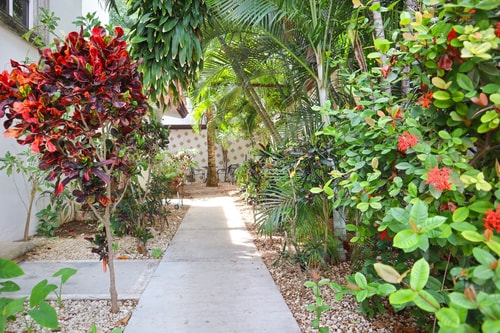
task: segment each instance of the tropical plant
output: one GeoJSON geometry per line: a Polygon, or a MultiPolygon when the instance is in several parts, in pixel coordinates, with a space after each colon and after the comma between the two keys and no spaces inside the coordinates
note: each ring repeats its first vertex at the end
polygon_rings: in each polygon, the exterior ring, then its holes
{"type": "Polygon", "coordinates": [[[204,2],[199,0],[181,2],[173,0],[149,0],[143,1],[128,2],[128,15],[137,15],[137,20],[131,29],[131,55],[137,59],[142,59],[142,63],[139,69],[143,74],[144,85],[149,91],[151,100],[161,106],[172,106],[184,103],[184,93],[196,79],[203,62],[203,56],[201,42],[201,28],[204,23],[206,12],[206,6],[204,2]]]}
{"type": "MultiPolygon", "coordinates": [[[[498,264],[499,244],[500,167],[497,158],[500,148],[500,132],[498,128],[500,94],[498,61],[500,36],[497,16],[499,3],[487,0],[474,2],[453,1],[449,2],[424,1],[423,7],[413,12],[400,12],[400,28],[390,32],[390,39],[375,39],[373,51],[366,56],[377,61],[369,70],[361,73],[349,73],[346,88],[355,96],[356,106],[341,108],[331,106],[320,110],[332,117],[332,126],[327,126],[318,133],[333,138],[335,168],[330,171],[331,179],[313,192],[323,192],[334,201],[334,207],[348,207],[350,222],[348,229],[356,234],[351,242],[372,248],[371,256],[362,258],[361,270],[348,279],[348,288],[335,284],[330,285],[341,296],[348,291],[355,294],[357,300],[366,304],[372,296],[386,296],[397,311],[411,307],[429,331],[450,332],[497,332],[500,325],[500,272],[498,264]],[[396,86],[404,80],[410,80],[412,94],[400,97],[387,95],[384,85],[396,86]]],[[[386,8],[372,8],[381,11],[386,8]]]]}
{"type": "MultiPolygon", "coordinates": [[[[32,322],[25,320],[27,332],[32,332],[34,323],[47,328],[58,329],[58,317],[55,309],[46,300],[47,296],[53,292],[56,294],[59,304],[61,304],[62,287],[72,275],[76,274],[76,270],[69,268],[63,268],[53,274],[53,277],[61,277],[59,288],[54,284],[49,284],[47,279],[42,280],[33,287],[29,297],[12,298],[8,297],[0,297],[0,332],[5,332],[7,322],[19,315],[25,313],[34,321],[32,322]]],[[[21,290],[20,286],[15,282],[7,279],[16,278],[25,274],[21,267],[16,263],[7,259],[0,258],[0,275],[1,283],[0,294],[15,292],[21,290]]]]}
{"type": "Polygon", "coordinates": [[[111,214],[119,203],[130,176],[136,172],[135,162],[128,157],[135,148],[135,132],[140,128],[147,109],[137,68],[138,64],[131,61],[126,48],[126,43],[122,40],[123,30],[117,27],[115,37],[107,36],[105,28],[95,27],[89,40],[84,38],[83,31],[70,33],[64,41],[59,41],[54,49],[44,49],[38,64],[25,65],[12,61],[13,71],[4,71],[0,77],[0,116],[5,117],[6,136],[16,138],[19,144],[30,145],[32,151],[40,155],[40,169],[49,171],[48,181],[55,181],[55,195],[59,195],[68,183],[74,182],[78,188],[72,192],[84,209],[91,210],[105,227],[109,254],[104,257],[110,268],[110,290],[112,303],[111,312],[118,312],[113,260],[112,237],[110,223],[111,214]]]}

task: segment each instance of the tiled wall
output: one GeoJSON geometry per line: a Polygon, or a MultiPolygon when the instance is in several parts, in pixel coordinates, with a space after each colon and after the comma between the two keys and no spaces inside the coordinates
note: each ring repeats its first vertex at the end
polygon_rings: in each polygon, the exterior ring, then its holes
{"type": "MultiPolygon", "coordinates": [[[[196,151],[194,158],[198,164],[197,168],[202,169],[207,166],[208,162],[207,145],[206,130],[200,130],[199,135],[190,129],[170,129],[170,138],[169,151],[176,152],[182,149],[195,149],[196,151]]],[[[228,150],[228,165],[233,164],[239,164],[245,161],[248,155],[248,152],[251,146],[249,141],[243,140],[238,138],[234,138],[231,143],[228,150]]],[[[223,169],[223,156],[221,146],[217,143],[216,157],[217,169],[223,169]]],[[[195,182],[201,182],[201,175],[196,175],[195,182]]]]}

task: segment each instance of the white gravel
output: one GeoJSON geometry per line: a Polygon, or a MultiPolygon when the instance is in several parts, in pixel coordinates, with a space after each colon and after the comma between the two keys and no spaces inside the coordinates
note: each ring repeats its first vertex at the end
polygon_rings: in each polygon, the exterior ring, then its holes
{"type": "MultiPolygon", "coordinates": [[[[295,266],[282,261],[277,265],[273,265],[281,248],[281,240],[276,237],[272,239],[260,237],[252,230],[253,216],[250,208],[237,198],[236,191],[232,191],[236,204],[253,237],[256,245],[290,309],[304,333],[318,332],[309,326],[314,317],[314,313],[305,309],[306,305],[314,303],[314,297],[311,290],[304,287],[304,282],[313,278],[295,266]]],[[[109,333],[116,328],[125,327],[136,305],[134,300],[120,300],[120,313],[111,315],[109,300],[64,300],[64,307],[60,308],[53,302],[59,316],[60,330],[55,331],[37,328],[32,332],[50,332],[89,333],[95,324],[98,333],[109,333]]],[[[325,287],[322,294],[326,304],[330,305],[332,309],[323,314],[321,325],[330,327],[330,332],[377,332],[386,333],[390,332],[411,333],[420,332],[413,321],[408,315],[389,312],[369,319],[357,312],[357,304],[352,297],[346,297],[341,301],[334,301],[334,292],[325,287]]],[[[82,260],[95,259],[97,255],[90,253],[90,243],[84,239],[84,235],[76,235],[71,238],[53,238],[35,237],[33,240],[36,245],[35,250],[27,255],[23,260],[82,260]]],[[[155,232],[155,238],[148,241],[147,252],[142,254],[137,252],[137,240],[131,237],[117,239],[117,256],[133,259],[150,259],[154,248],[166,249],[187,209],[185,205],[182,209],[169,216],[170,228],[165,232],[155,232]]],[[[319,272],[321,276],[345,284],[345,278],[349,273],[349,263],[341,263],[329,272],[319,272]]],[[[5,332],[20,333],[25,331],[24,318],[19,318],[14,322],[9,322],[5,332]]],[[[219,195],[228,191],[204,189],[200,192],[198,187],[194,195],[198,196],[219,195]]]]}

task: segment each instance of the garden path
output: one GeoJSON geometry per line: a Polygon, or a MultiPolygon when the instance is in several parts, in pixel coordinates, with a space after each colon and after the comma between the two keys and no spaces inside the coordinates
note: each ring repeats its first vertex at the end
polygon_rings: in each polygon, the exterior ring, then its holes
{"type": "Polygon", "coordinates": [[[244,333],[283,332],[292,333],[300,330],[257,250],[231,197],[223,196],[189,198],[184,200],[190,207],[181,225],[150,280],[126,328],[124,333],[161,332],[187,333],[191,332],[218,333],[233,332],[244,333]]]}

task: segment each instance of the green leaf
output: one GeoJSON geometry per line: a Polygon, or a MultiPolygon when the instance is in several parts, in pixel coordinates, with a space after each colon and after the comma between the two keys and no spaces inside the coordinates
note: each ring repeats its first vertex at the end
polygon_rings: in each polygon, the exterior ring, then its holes
{"type": "Polygon", "coordinates": [[[447,131],[443,130],[440,130],[438,134],[442,139],[447,140],[451,140],[452,137],[451,136],[447,131]]]}
{"type": "Polygon", "coordinates": [[[77,270],[72,268],[66,267],[59,270],[55,273],[54,272],[53,277],[61,276],[61,281],[63,284],[67,282],[70,277],[76,274],[77,270]]]}
{"type": "Polygon", "coordinates": [[[416,200],[415,200],[412,207],[410,211],[410,221],[412,221],[417,225],[421,225],[425,223],[428,218],[428,208],[426,204],[422,201],[418,199],[416,200]]]}
{"type": "Polygon", "coordinates": [[[52,307],[46,302],[42,301],[39,305],[39,309],[32,310],[28,312],[29,314],[40,326],[48,328],[57,329],[58,327],[58,319],[56,310],[52,307]]]}
{"type": "Polygon", "coordinates": [[[396,288],[391,284],[385,283],[383,284],[379,284],[377,288],[377,294],[382,296],[386,296],[396,291],[396,288]]]}
{"type": "Polygon", "coordinates": [[[25,310],[23,303],[26,301],[27,297],[20,297],[22,298],[12,300],[2,309],[2,313],[4,317],[8,317],[16,315],[16,314],[25,310]]]}
{"type": "Polygon", "coordinates": [[[435,167],[438,166],[438,161],[436,156],[434,155],[427,155],[424,162],[424,166],[426,169],[430,169],[435,167]]]}
{"type": "Polygon", "coordinates": [[[7,279],[21,276],[25,274],[24,272],[19,265],[11,260],[0,258],[0,278],[3,279],[7,279]]]}
{"type": "Polygon", "coordinates": [[[435,91],[432,96],[435,100],[446,101],[450,100],[451,98],[450,93],[449,93],[446,91],[435,91]]]}
{"type": "Polygon", "coordinates": [[[470,310],[472,309],[476,309],[478,306],[473,302],[468,299],[467,298],[463,293],[455,292],[453,292],[448,295],[452,304],[459,307],[470,310]]]}
{"type": "Polygon", "coordinates": [[[418,292],[410,289],[400,289],[393,293],[389,296],[389,300],[392,305],[402,305],[409,302],[413,301],[417,296],[418,298],[418,292]]]}
{"type": "Polygon", "coordinates": [[[460,319],[458,314],[454,309],[450,308],[442,308],[434,314],[436,315],[436,316],[439,322],[440,326],[445,327],[454,328],[458,328],[460,325],[460,319]]]}
{"type": "Polygon", "coordinates": [[[401,231],[396,234],[393,240],[393,245],[398,248],[402,249],[406,252],[411,251],[418,247],[420,243],[420,239],[419,235],[413,232],[412,230],[407,229],[402,231],[401,231]]]}
{"type": "Polygon", "coordinates": [[[408,211],[402,208],[397,207],[395,208],[391,208],[389,212],[389,213],[394,219],[400,223],[407,224],[409,220],[409,215],[408,211]]]}
{"type": "Polygon", "coordinates": [[[34,286],[31,292],[30,301],[30,305],[31,307],[35,307],[37,305],[42,301],[53,291],[57,289],[57,286],[53,284],[48,284],[48,280],[44,279],[38,283],[34,286]]]}
{"type": "Polygon", "coordinates": [[[367,211],[369,207],[369,203],[367,202],[361,202],[357,204],[356,207],[358,209],[362,212],[363,212],[367,211]]]}
{"type": "Polygon", "coordinates": [[[410,285],[413,289],[418,291],[422,290],[425,286],[428,280],[430,271],[429,265],[425,259],[422,258],[416,261],[411,270],[410,277],[410,285]]]}
{"type": "Polygon", "coordinates": [[[20,290],[21,289],[19,286],[19,285],[12,281],[2,281],[4,282],[0,282],[0,286],[2,286],[0,289],[0,293],[5,292],[15,292],[20,290]]]}
{"type": "Polygon", "coordinates": [[[374,45],[376,49],[380,50],[382,53],[386,53],[389,50],[391,42],[386,39],[378,38],[377,37],[374,41],[374,45]]]}
{"type": "Polygon", "coordinates": [[[441,216],[435,216],[428,218],[424,223],[420,225],[423,229],[422,228],[422,232],[428,232],[441,226],[447,219],[447,217],[441,216]]]}
{"type": "Polygon", "coordinates": [[[499,333],[500,331],[500,319],[496,320],[491,319],[487,319],[483,322],[482,327],[482,332],[495,333],[499,333]]]}
{"type": "Polygon", "coordinates": [[[470,210],[466,207],[460,207],[454,211],[452,217],[453,222],[461,222],[465,221],[468,218],[470,210]]]}
{"type": "Polygon", "coordinates": [[[403,278],[393,267],[385,264],[379,263],[374,263],[374,268],[376,272],[384,281],[395,284],[399,284],[403,278]]]}
{"type": "Polygon", "coordinates": [[[492,240],[493,241],[486,242],[486,244],[491,250],[497,254],[497,256],[500,256],[500,243],[497,242],[492,240]]]}
{"type": "Polygon", "coordinates": [[[316,286],[316,283],[313,281],[306,281],[304,284],[304,286],[310,288],[316,286]]]}
{"type": "Polygon", "coordinates": [[[402,26],[404,26],[410,24],[411,20],[411,14],[409,12],[403,11],[400,15],[400,20],[399,24],[402,26]]]}
{"type": "Polygon", "coordinates": [[[356,300],[357,302],[361,302],[365,300],[368,296],[368,291],[366,289],[362,289],[356,293],[356,300]]]}
{"type": "Polygon", "coordinates": [[[488,266],[482,265],[478,265],[480,266],[476,266],[473,272],[473,277],[477,279],[483,280],[487,280],[493,277],[494,275],[494,271],[492,271],[488,266]]]}
{"type": "Polygon", "coordinates": [[[413,182],[408,185],[408,193],[413,197],[417,197],[418,193],[418,189],[416,185],[416,184],[413,183],[413,182]]]}
{"type": "Polygon", "coordinates": [[[482,201],[477,201],[468,206],[469,209],[475,212],[481,213],[485,213],[486,212],[490,209],[492,208],[492,204],[490,202],[481,200],[482,201]]]}
{"type": "Polygon", "coordinates": [[[470,78],[466,75],[462,73],[457,73],[456,77],[459,87],[467,91],[474,91],[474,86],[470,78]]]}
{"type": "Polygon", "coordinates": [[[368,286],[366,278],[362,273],[358,272],[354,276],[356,284],[361,288],[364,289],[368,286]]]}
{"type": "Polygon", "coordinates": [[[474,6],[475,8],[487,11],[492,10],[496,8],[498,8],[498,1],[496,0],[480,0],[482,1],[478,1],[474,6]]]}
{"type": "Polygon", "coordinates": [[[420,295],[413,300],[414,304],[425,311],[429,312],[434,313],[439,310],[440,306],[436,299],[428,292],[424,290],[420,290],[418,294],[420,295]]]}
{"type": "Polygon", "coordinates": [[[476,260],[480,263],[484,265],[489,266],[491,263],[496,261],[495,257],[489,253],[489,252],[477,247],[476,247],[474,248],[473,249],[473,254],[476,260]]]}
{"type": "Polygon", "coordinates": [[[314,187],[310,189],[310,192],[316,194],[322,193],[323,191],[323,189],[318,187],[314,187]]]}
{"type": "Polygon", "coordinates": [[[475,231],[471,231],[467,230],[461,233],[464,238],[472,242],[482,242],[485,240],[483,236],[484,235],[482,235],[475,231]]]}
{"type": "Polygon", "coordinates": [[[476,231],[477,229],[475,226],[467,222],[458,222],[456,223],[451,223],[450,225],[454,230],[461,231],[476,231]]]}

